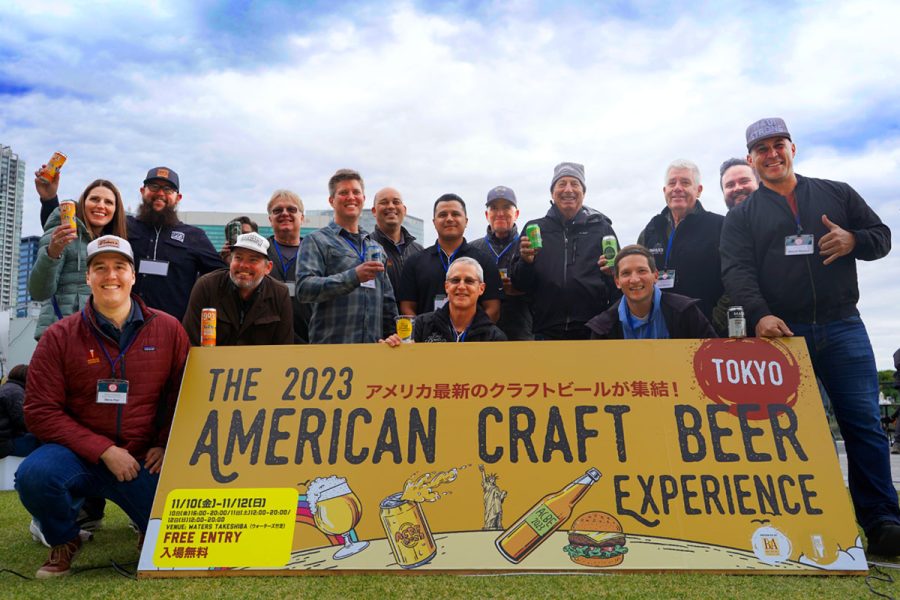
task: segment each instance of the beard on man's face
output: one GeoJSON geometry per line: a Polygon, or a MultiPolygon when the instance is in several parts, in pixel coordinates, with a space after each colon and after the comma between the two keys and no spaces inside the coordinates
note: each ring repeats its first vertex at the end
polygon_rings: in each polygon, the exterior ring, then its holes
{"type": "Polygon", "coordinates": [[[174,227],[179,221],[175,205],[168,205],[160,211],[155,211],[151,203],[142,202],[138,210],[137,220],[156,228],[174,227]]]}

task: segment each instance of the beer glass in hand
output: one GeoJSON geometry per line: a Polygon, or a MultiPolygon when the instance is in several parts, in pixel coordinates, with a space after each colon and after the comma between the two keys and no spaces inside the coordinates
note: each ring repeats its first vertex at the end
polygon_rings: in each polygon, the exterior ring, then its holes
{"type": "Polygon", "coordinates": [[[314,479],[310,484],[307,496],[316,526],[322,532],[333,535],[342,535],[344,539],[344,546],[333,555],[334,559],[339,560],[353,555],[363,550],[370,544],[366,541],[351,541],[350,533],[360,521],[362,514],[362,506],[360,501],[350,488],[345,478],[333,477],[314,479]]]}

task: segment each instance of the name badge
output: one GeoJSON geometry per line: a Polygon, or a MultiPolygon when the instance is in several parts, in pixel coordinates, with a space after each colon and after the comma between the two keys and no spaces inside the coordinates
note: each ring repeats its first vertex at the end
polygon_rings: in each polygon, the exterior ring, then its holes
{"type": "Polygon", "coordinates": [[[448,301],[448,297],[444,294],[439,294],[435,296],[434,303],[434,311],[441,309],[448,301]]]}
{"type": "Polygon", "coordinates": [[[360,283],[361,287],[365,288],[376,289],[376,281],[377,280],[373,279],[360,283]]]}
{"type": "Polygon", "coordinates": [[[138,272],[141,274],[161,276],[166,277],[169,265],[169,261],[161,261],[146,259],[141,259],[139,265],[138,272]]]}
{"type": "Polygon", "coordinates": [[[803,234],[799,235],[791,235],[785,237],[785,256],[802,255],[810,255],[814,253],[814,238],[813,234],[803,234]]]}
{"type": "Polygon", "coordinates": [[[123,405],[127,404],[128,381],[121,379],[102,379],[97,381],[97,391],[96,402],[102,404],[110,404],[123,405]]]}
{"type": "Polygon", "coordinates": [[[296,294],[296,282],[292,281],[288,281],[286,282],[282,282],[287,286],[290,297],[294,297],[296,294]]]}
{"type": "Polygon", "coordinates": [[[675,272],[674,268],[669,270],[664,270],[659,272],[659,277],[657,281],[657,287],[661,289],[670,289],[674,287],[675,283],[675,272]]]}

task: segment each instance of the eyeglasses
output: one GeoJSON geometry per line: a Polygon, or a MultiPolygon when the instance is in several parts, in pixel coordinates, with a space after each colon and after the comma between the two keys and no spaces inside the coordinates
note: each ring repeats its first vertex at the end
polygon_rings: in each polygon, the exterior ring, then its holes
{"type": "Polygon", "coordinates": [[[166,185],[162,185],[155,183],[146,184],[146,188],[150,191],[154,193],[161,191],[168,195],[174,194],[177,191],[173,187],[166,185]]]}
{"type": "Polygon", "coordinates": [[[468,286],[476,286],[481,283],[478,279],[467,277],[468,278],[452,277],[446,280],[452,285],[459,285],[462,283],[468,286]]]}
{"type": "Polygon", "coordinates": [[[271,214],[276,215],[280,215],[286,211],[287,213],[291,214],[295,214],[301,211],[295,206],[289,206],[285,207],[276,207],[272,209],[271,214]]]}

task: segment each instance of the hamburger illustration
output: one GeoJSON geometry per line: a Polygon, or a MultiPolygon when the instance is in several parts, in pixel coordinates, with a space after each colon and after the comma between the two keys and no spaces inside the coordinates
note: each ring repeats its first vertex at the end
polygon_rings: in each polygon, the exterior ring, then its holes
{"type": "Polygon", "coordinates": [[[568,534],[569,544],[563,548],[573,562],[582,565],[592,567],[608,567],[617,565],[622,563],[627,552],[626,539],[619,521],[613,516],[605,512],[593,511],[581,515],[574,521],[568,534]]]}

